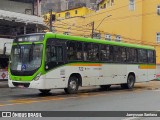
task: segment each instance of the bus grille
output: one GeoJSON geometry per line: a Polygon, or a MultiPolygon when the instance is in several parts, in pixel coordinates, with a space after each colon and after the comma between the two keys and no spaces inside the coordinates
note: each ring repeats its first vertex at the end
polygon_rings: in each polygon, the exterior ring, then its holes
{"type": "Polygon", "coordinates": [[[30,83],[24,83],[12,82],[14,86],[18,87],[19,86],[29,87],[30,83]]]}

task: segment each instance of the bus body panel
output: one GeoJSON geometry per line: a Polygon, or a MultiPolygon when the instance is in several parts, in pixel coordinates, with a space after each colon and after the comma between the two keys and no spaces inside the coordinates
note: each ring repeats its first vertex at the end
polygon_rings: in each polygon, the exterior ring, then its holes
{"type": "MultiPolygon", "coordinates": [[[[16,55],[19,55],[22,47],[19,46],[28,45],[29,56],[33,56],[35,54],[31,54],[36,46],[42,48],[43,52],[40,52],[41,58],[41,64],[37,67],[38,71],[27,77],[33,78],[33,80],[27,81],[23,76],[19,76],[13,75],[9,71],[9,76],[10,76],[8,81],[9,87],[20,87],[18,86],[14,86],[13,83],[14,82],[18,84],[28,83],[30,84],[28,88],[42,89],[63,88],[67,88],[69,79],[71,75],[75,74],[79,74],[82,79],[82,86],[103,85],[118,84],[122,84],[127,83],[127,79],[129,74],[134,74],[136,82],[143,82],[155,79],[156,68],[155,61],[149,64],[145,61],[142,65],[137,59],[137,63],[130,62],[129,64],[127,61],[127,55],[126,56],[126,60],[120,61],[114,61],[114,54],[120,55],[113,50],[115,49],[110,50],[102,48],[108,52],[105,52],[106,57],[111,51],[113,57],[112,61],[103,61],[100,55],[102,49],[100,49],[103,45],[122,48],[127,53],[127,47],[132,49],[136,49],[137,53],[139,49],[147,51],[148,50],[154,52],[154,48],[149,46],[136,45],[132,44],[118,42],[89,39],[84,38],[60,35],[55,34],[51,33],[46,33],[44,40],[38,43],[28,42],[18,44],[14,42],[15,49],[17,49],[16,55]],[[81,55],[81,60],[70,60],[67,56],[69,52],[67,51],[68,47],[66,41],[83,42],[82,47],[78,46],[81,50],[82,54],[88,52],[89,46],[85,52],[84,48],[84,44],[91,44],[90,48],[91,47],[96,44],[98,45],[97,49],[92,50],[92,54],[97,50],[99,54],[98,60],[92,60],[88,61],[81,55]],[[47,69],[48,61],[46,55],[53,55],[49,57],[57,57],[57,61],[50,61],[51,68],[47,69]],[[34,77],[39,73],[42,73],[39,79],[35,81],[34,77]],[[16,81],[12,78],[17,77],[16,81]],[[49,44],[46,43],[49,38],[49,44]],[[22,81],[18,81],[19,79],[23,79],[22,81]],[[58,41],[54,42],[55,38],[58,41]],[[41,43],[44,46],[40,46],[41,43]],[[116,53],[112,53],[113,51],[116,53]]],[[[26,70],[25,66],[21,67],[22,71],[26,70]]],[[[79,52],[73,49],[74,50],[70,52],[79,52]]]]}

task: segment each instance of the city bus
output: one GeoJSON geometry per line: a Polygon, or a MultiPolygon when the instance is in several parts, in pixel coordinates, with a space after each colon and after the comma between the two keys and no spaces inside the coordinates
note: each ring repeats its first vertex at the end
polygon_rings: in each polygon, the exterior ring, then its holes
{"type": "Polygon", "coordinates": [[[109,89],[111,85],[121,85],[122,88],[129,89],[133,89],[135,82],[144,82],[152,80],[156,78],[156,55],[154,47],[150,46],[141,45],[135,44],[105,40],[86,38],[75,36],[65,35],[48,32],[46,33],[41,33],[31,34],[20,36],[15,39],[13,43],[11,53],[8,72],[9,76],[8,81],[9,87],[32,88],[37,89],[43,93],[49,93],[51,89],[64,89],[65,92],[69,94],[77,93],[79,87],[88,86],[99,86],[103,89],[109,89]]]}

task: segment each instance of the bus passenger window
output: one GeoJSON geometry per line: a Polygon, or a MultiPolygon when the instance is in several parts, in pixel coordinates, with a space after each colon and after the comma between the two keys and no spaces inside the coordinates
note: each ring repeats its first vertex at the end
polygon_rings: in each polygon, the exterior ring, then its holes
{"type": "Polygon", "coordinates": [[[81,58],[81,52],[77,52],[77,59],[80,60],[81,60],[82,56],[81,58]]]}
{"type": "Polygon", "coordinates": [[[67,57],[69,61],[73,61],[82,60],[82,43],[80,42],[72,41],[68,41],[67,44],[67,57]]]}
{"type": "Polygon", "coordinates": [[[87,56],[88,56],[86,52],[84,52],[83,55],[84,57],[84,61],[87,61],[87,56]]]}
{"type": "Polygon", "coordinates": [[[138,52],[138,62],[141,63],[147,63],[147,50],[139,49],[138,52]]]}
{"type": "Polygon", "coordinates": [[[76,43],[75,45],[76,42],[69,41],[68,43],[67,41],[67,57],[69,61],[77,60],[76,59],[76,43]]]}
{"type": "Polygon", "coordinates": [[[152,50],[148,50],[148,63],[155,63],[154,58],[154,51],[152,50]]]}
{"type": "Polygon", "coordinates": [[[131,48],[126,48],[127,62],[130,63],[137,63],[137,49],[131,48]]]}
{"type": "Polygon", "coordinates": [[[120,51],[120,47],[116,46],[114,46],[114,61],[116,62],[120,62],[121,52],[120,51]]]}
{"type": "Polygon", "coordinates": [[[121,54],[122,62],[126,62],[127,57],[126,59],[127,56],[126,55],[126,50],[123,46],[121,49],[122,56],[121,54]]]}
{"type": "Polygon", "coordinates": [[[76,57],[77,60],[82,60],[82,43],[81,42],[77,42],[76,45],[77,56],[76,57]]]}
{"type": "Polygon", "coordinates": [[[84,57],[84,61],[87,61],[91,59],[92,52],[91,51],[91,43],[84,43],[84,54],[83,52],[84,57]]]}

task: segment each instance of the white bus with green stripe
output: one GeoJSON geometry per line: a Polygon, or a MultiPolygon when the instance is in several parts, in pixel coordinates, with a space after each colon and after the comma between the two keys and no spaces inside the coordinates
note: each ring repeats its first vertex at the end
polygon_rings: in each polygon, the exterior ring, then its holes
{"type": "Polygon", "coordinates": [[[52,33],[49,32],[44,34],[42,33],[30,34],[22,36],[17,37],[14,41],[12,47],[11,55],[9,65],[9,79],[8,81],[9,87],[19,87],[39,89],[43,93],[48,93],[52,89],[64,89],[66,93],[77,93],[79,86],[99,86],[103,89],[108,89],[112,84],[121,85],[122,88],[132,89],[135,82],[144,82],[149,81],[155,79],[156,75],[156,56],[154,47],[120,42],[79,37],[52,33]]]}

